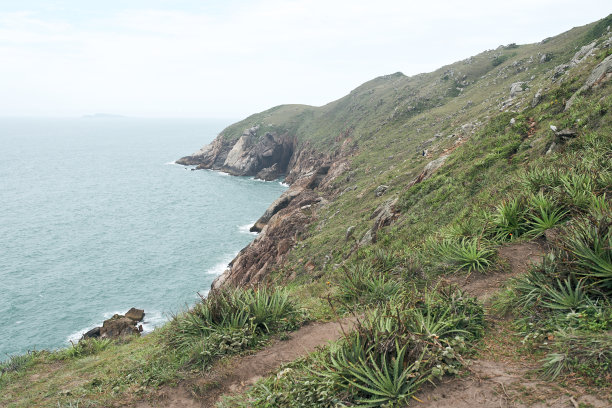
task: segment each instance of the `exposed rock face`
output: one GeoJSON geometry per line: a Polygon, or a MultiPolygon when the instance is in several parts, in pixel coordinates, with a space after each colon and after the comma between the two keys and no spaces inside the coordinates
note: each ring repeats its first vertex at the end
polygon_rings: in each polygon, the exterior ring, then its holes
{"type": "Polygon", "coordinates": [[[126,312],[125,317],[137,322],[142,321],[145,315],[144,310],[140,309],[132,308],[126,312]]]}
{"type": "Polygon", "coordinates": [[[304,191],[296,189],[289,189],[282,194],[279,198],[275,200],[258,220],[250,229],[250,232],[261,232],[265,226],[270,220],[273,216],[286,207],[290,204],[293,199],[300,195],[304,191]]]}
{"type": "Polygon", "coordinates": [[[200,149],[200,150],[189,156],[184,157],[176,161],[177,164],[186,165],[195,165],[203,169],[220,169],[224,163],[227,156],[233,145],[221,137],[217,137],[214,141],[200,149]]]}
{"type": "Polygon", "coordinates": [[[540,88],[535,94],[531,104],[532,107],[536,107],[540,102],[542,97],[542,91],[544,91],[540,88]]]}
{"type": "Polygon", "coordinates": [[[142,326],[137,326],[137,323],[143,319],[145,314],[143,309],[132,308],[124,315],[115,314],[113,317],[104,321],[102,327],[96,327],[90,330],[83,335],[82,339],[95,338],[116,338],[134,335],[139,335],[142,330],[142,326]]]}
{"type": "Polygon", "coordinates": [[[258,236],[250,245],[243,249],[231,263],[225,273],[218,277],[212,285],[214,289],[224,286],[230,286],[254,284],[262,281],[270,269],[282,263],[287,253],[293,246],[299,236],[316,217],[319,209],[329,203],[325,197],[333,180],[349,169],[348,161],[344,160],[354,149],[351,138],[347,137],[335,152],[326,154],[318,151],[305,142],[298,146],[295,137],[286,132],[282,134],[268,132],[263,135],[258,134],[260,128],[256,126],[245,130],[237,140],[228,141],[221,134],[211,143],[192,155],[177,160],[177,164],[196,165],[198,169],[210,169],[223,171],[233,175],[246,176],[252,175],[265,180],[273,180],[284,174],[290,188],[274,201],[260,218],[251,228],[251,232],[259,232],[258,236]]]}
{"type": "Polygon", "coordinates": [[[245,130],[237,140],[231,141],[219,136],[211,143],[192,155],[184,157],[176,161],[177,164],[188,165],[196,165],[198,169],[209,169],[218,170],[239,176],[252,176],[256,175],[260,178],[267,180],[275,179],[286,172],[294,150],[295,138],[286,133],[281,135],[268,132],[261,136],[258,135],[259,127],[253,127],[245,130]]]}
{"type": "Polygon", "coordinates": [[[565,106],[565,110],[567,110],[571,107],[577,96],[578,96],[583,92],[589,89],[599,85],[604,82],[612,78],[612,55],[607,57],[593,69],[586,81],[584,85],[573,94],[571,98],[567,101],[565,106]]]}
{"type": "Polygon", "coordinates": [[[396,206],[398,202],[398,198],[388,200],[383,203],[374,211],[370,217],[370,220],[374,220],[372,226],[365,234],[362,238],[359,244],[362,245],[366,245],[376,241],[378,230],[391,224],[399,215],[399,211],[396,210],[396,206]]]}
{"type": "Polygon", "coordinates": [[[123,337],[135,334],[138,335],[140,334],[139,330],[136,326],[136,321],[133,320],[127,317],[116,314],[112,318],[105,321],[100,329],[100,338],[114,338],[123,337]]]}
{"type": "Polygon", "coordinates": [[[229,268],[213,282],[212,290],[230,286],[240,286],[257,284],[263,281],[271,270],[280,265],[285,261],[287,254],[306,230],[309,224],[316,219],[320,209],[330,203],[325,197],[333,180],[348,170],[348,163],[340,158],[330,164],[330,157],[312,152],[312,155],[302,151],[293,162],[293,166],[287,177],[292,183],[290,188],[274,202],[252,228],[253,231],[261,231],[255,240],[240,252],[236,258],[231,262],[229,268]]]}
{"type": "Polygon", "coordinates": [[[379,197],[383,195],[389,187],[386,185],[381,185],[376,188],[375,193],[376,197],[379,197]]]}
{"type": "Polygon", "coordinates": [[[443,155],[438,158],[430,162],[426,165],[421,173],[413,180],[409,183],[409,187],[413,185],[417,184],[427,179],[433,175],[433,173],[443,165],[448,157],[448,155],[443,155]]]}
{"type": "Polygon", "coordinates": [[[524,91],[524,88],[526,84],[526,82],[516,82],[511,85],[510,92],[510,98],[513,98],[524,91]]]}
{"type": "Polygon", "coordinates": [[[258,172],[256,176],[257,179],[259,179],[267,181],[271,181],[277,179],[282,174],[280,170],[280,166],[276,163],[269,167],[265,168],[258,172]]]}
{"type": "Polygon", "coordinates": [[[101,327],[96,327],[88,331],[84,334],[82,338],[84,339],[93,338],[99,338],[100,336],[100,331],[101,327]]]}

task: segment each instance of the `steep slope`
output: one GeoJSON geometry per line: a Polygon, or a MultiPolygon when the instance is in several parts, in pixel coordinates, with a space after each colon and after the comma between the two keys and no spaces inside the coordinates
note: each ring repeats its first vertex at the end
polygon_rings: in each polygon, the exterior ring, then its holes
{"type": "Polygon", "coordinates": [[[239,365],[243,355],[287,339],[307,321],[338,320],[353,312],[355,327],[338,343],[302,358],[257,383],[245,396],[236,396],[224,406],[277,407],[352,406],[375,398],[375,405],[403,405],[407,399],[437,397],[442,405],[448,388],[432,393],[416,394],[421,381],[441,382],[460,371],[469,358],[496,363],[476,366],[466,382],[451,382],[450,391],[472,392],[469,383],[480,374],[494,374],[483,383],[487,403],[530,406],[597,401],[610,405],[612,366],[612,289],[610,282],[612,195],[612,16],[535,44],[502,46],[432,72],[411,77],[395,74],[374,79],[337,101],[321,107],[285,105],[257,114],[225,129],[213,143],[179,162],[236,174],[272,178],[284,173],[290,187],[253,226],[260,235],[235,258],[215,285],[219,289],[148,336],[120,341],[84,341],[59,352],[35,351],[0,363],[0,406],[134,406],[139,403],[165,406],[157,391],[179,392],[195,406],[217,396],[218,383],[200,380],[220,374],[229,361],[239,365]],[[527,388],[498,370],[506,359],[515,366],[529,359],[530,377],[545,372],[556,375],[527,388]],[[535,270],[520,262],[543,250],[551,251],[535,270]],[[362,381],[365,375],[377,380],[386,389],[374,390],[362,381]],[[443,285],[439,282],[458,283],[467,293],[443,285]]]}
{"type": "MultiPolygon", "coordinates": [[[[399,192],[421,181],[443,164],[451,151],[464,142],[502,112],[519,112],[555,97],[549,92],[559,84],[572,93],[606,80],[610,62],[594,69],[610,46],[609,17],[596,24],[575,29],[536,44],[501,46],[429,73],[408,77],[400,73],[379,77],[360,86],[343,98],[323,106],[283,105],[249,117],[227,128],[211,143],[192,155],[179,159],[178,163],[227,172],[231,174],[271,179],[284,175],[291,188],[270,207],[251,229],[260,233],[256,240],[240,253],[214,287],[224,284],[242,285],[261,282],[273,271],[286,264],[290,254],[302,253],[293,257],[293,268],[308,272],[319,271],[331,262],[338,263],[337,253],[350,251],[353,240],[338,252],[338,240],[344,241],[347,228],[352,225],[351,235],[364,244],[376,241],[376,231],[398,217],[394,198],[399,192]],[[291,251],[298,243],[314,233],[316,227],[316,246],[310,247],[308,240],[300,245],[305,251],[291,251]],[[347,216],[334,217],[333,212],[346,212],[347,216]],[[307,255],[310,260],[296,266],[307,255]],[[594,78],[587,78],[592,71],[594,78]]],[[[571,94],[564,97],[571,106],[571,94]]]]}

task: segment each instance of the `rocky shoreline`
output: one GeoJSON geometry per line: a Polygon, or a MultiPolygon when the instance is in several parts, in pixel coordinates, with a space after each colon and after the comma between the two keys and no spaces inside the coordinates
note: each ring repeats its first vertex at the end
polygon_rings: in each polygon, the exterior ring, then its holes
{"type": "Polygon", "coordinates": [[[140,336],[143,330],[142,324],[137,324],[143,321],[145,314],[144,310],[140,309],[132,308],[124,315],[116,314],[112,317],[104,321],[102,326],[96,327],[88,331],[82,336],[81,340],[93,338],[98,338],[103,339],[107,338],[111,339],[135,335],[140,336]]]}
{"type": "Polygon", "coordinates": [[[306,143],[298,145],[296,137],[287,132],[280,134],[276,132],[261,132],[259,126],[254,126],[244,130],[237,140],[229,140],[221,134],[212,142],[193,154],[177,160],[177,164],[197,166],[196,169],[207,169],[220,171],[239,176],[251,176],[268,181],[284,176],[289,188],[276,200],[270,206],[251,228],[250,231],[259,233],[255,240],[246,247],[230,262],[229,267],[212,283],[212,290],[230,286],[243,286],[257,284],[263,282],[271,270],[283,264],[298,238],[317,217],[319,210],[330,203],[339,192],[334,189],[331,182],[350,169],[348,159],[354,152],[351,147],[350,138],[345,140],[334,152],[325,154],[318,151],[306,143]]]}

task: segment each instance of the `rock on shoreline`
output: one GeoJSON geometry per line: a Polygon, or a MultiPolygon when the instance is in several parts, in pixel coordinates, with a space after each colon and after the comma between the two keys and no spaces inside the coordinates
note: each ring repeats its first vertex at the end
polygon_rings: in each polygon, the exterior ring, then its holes
{"type": "Polygon", "coordinates": [[[143,320],[145,315],[144,310],[140,309],[132,308],[124,315],[115,314],[113,317],[104,321],[102,326],[91,329],[82,336],[81,340],[91,338],[111,338],[111,339],[133,335],[137,335],[139,336],[143,329],[143,327],[137,323],[143,320]]]}

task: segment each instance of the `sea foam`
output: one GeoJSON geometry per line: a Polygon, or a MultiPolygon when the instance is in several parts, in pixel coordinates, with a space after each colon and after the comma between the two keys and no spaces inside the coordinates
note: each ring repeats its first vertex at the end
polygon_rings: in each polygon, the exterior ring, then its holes
{"type": "Polygon", "coordinates": [[[241,233],[253,235],[257,235],[257,232],[251,232],[250,229],[254,224],[254,222],[251,223],[239,226],[238,227],[239,232],[241,233]]]}
{"type": "Polygon", "coordinates": [[[216,264],[210,268],[206,271],[206,274],[212,275],[216,275],[216,276],[220,275],[227,269],[229,264],[235,257],[238,253],[239,252],[236,252],[223,258],[223,261],[220,262],[216,264]]]}

